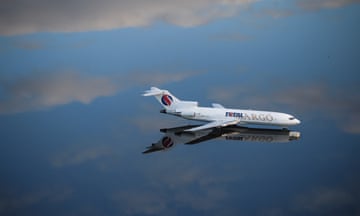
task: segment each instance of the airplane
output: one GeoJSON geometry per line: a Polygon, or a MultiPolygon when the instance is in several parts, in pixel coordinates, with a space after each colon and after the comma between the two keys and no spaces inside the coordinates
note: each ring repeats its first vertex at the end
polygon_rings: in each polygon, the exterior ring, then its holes
{"type": "Polygon", "coordinates": [[[213,128],[219,128],[234,125],[252,124],[259,125],[279,126],[285,128],[300,124],[300,120],[296,119],[293,115],[277,112],[237,109],[230,109],[214,102],[211,107],[199,107],[197,101],[187,101],[181,100],[176,97],[167,90],[160,89],[156,87],[151,87],[150,90],[145,91],[144,96],[154,96],[164,108],[159,112],[177,116],[187,119],[209,122],[206,124],[184,130],[190,132],[213,128]]]}
{"type": "Polygon", "coordinates": [[[180,144],[185,144],[190,145],[197,144],[214,139],[223,139],[229,141],[259,142],[264,143],[283,143],[292,141],[300,139],[300,132],[278,129],[253,128],[238,126],[236,125],[219,128],[214,128],[191,132],[186,132],[187,129],[198,127],[200,125],[188,125],[179,127],[159,129],[165,134],[158,142],[154,143],[141,153],[146,154],[159,151],[166,151],[171,149],[180,144]]]}

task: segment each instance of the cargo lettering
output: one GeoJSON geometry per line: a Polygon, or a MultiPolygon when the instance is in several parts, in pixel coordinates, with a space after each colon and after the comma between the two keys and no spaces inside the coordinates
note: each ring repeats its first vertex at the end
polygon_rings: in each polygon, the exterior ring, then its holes
{"type": "Polygon", "coordinates": [[[274,120],[274,117],[270,114],[263,114],[249,113],[251,114],[246,113],[230,112],[226,112],[225,115],[227,117],[231,117],[240,118],[244,120],[261,121],[266,121],[270,122],[274,120]]]}
{"type": "Polygon", "coordinates": [[[231,112],[226,112],[225,115],[227,117],[233,117],[242,118],[243,117],[243,113],[231,112]]]}

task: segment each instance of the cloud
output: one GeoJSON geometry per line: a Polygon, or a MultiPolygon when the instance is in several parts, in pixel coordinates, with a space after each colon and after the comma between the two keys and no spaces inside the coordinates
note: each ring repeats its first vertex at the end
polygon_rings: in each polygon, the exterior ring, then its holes
{"type": "MultiPolygon", "coordinates": [[[[167,118],[159,120],[159,118],[155,116],[143,115],[139,115],[136,117],[132,117],[129,120],[133,125],[143,132],[152,132],[155,130],[159,130],[159,128],[165,128],[170,127],[174,125],[181,124],[181,119],[173,118],[167,118]]],[[[155,108],[153,109],[159,109],[159,107],[155,108]]]]}
{"type": "Polygon", "coordinates": [[[190,206],[195,210],[204,211],[212,211],[212,210],[221,208],[221,203],[225,200],[229,198],[229,192],[224,189],[225,188],[217,187],[218,188],[210,187],[208,188],[201,188],[195,193],[191,190],[189,189],[180,191],[179,193],[175,194],[175,199],[177,203],[182,203],[183,205],[190,206]]]}
{"type": "Polygon", "coordinates": [[[284,9],[274,8],[272,9],[265,9],[261,12],[264,14],[270,16],[274,18],[281,18],[291,16],[295,14],[295,12],[291,10],[287,9],[284,9]]]}
{"type": "Polygon", "coordinates": [[[233,33],[217,34],[210,37],[210,39],[216,40],[229,41],[239,41],[237,42],[247,41],[253,39],[253,37],[243,34],[236,32],[233,33]]]}
{"type": "Polygon", "coordinates": [[[162,164],[153,164],[153,167],[160,167],[163,169],[149,172],[150,176],[150,182],[156,187],[172,191],[171,195],[170,202],[176,202],[180,206],[184,206],[191,207],[193,210],[210,212],[215,213],[212,211],[221,211],[226,204],[225,200],[230,199],[229,189],[223,186],[236,182],[238,182],[242,177],[238,175],[229,175],[226,173],[213,173],[213,166],[207,164],[207,167],[199,166],[192,166],[191,160],[186,163],[184,163],[180,166],[175,168],[169,164],[168,165],[162,164]],[[153,175],[158,175],[156,179],[161,179],[161,181],[153,181],[153,175]],[[168,172],[160,172],[166,170],[168,172]],[[181,188],[181,190],[177,189],[181,188]]]}
{"type": "Polygon", "coordinates": [[[16,40],[12,42],[13,46],[20,49],[29,50],[36,50],[43,49],[44,47],[44,43],[39,42],[41,41],[31,40],[16,40]]]}
{"type": "Polygon", "coordinates": [[[359,3],[360,0],[306,0],[284,1],[273,1],[275,0],[267,2],[271,4],[261,8],[258,12],[254,13],[260,17],[265,16],[265,17],[269,16],[276,19],[279,18],[283,18],[310,11],[314,11],[324,9],[333,9],[343,7],[352,4],[359,3]]]}
{"type": "MultiPolygon", "coordinates": [[[[15,2],[11,0],[2,0],[0,10],[0,35],[15,35],[42,32],[76,32],[106,30],[131,27],[140,27],[147,26],[159,21],[185,27],[192,27],[208,23],[214,20],[238,15],[243,10],[253,10],[251,6],[260,0],[198,0],[194,1],[190,0],[170,0],[166,1],[160,0],[107,0],[101,1],[89,0],[65,0],[61,1],[51,0],[34,0],[30,2],[26,0],[19,0],[15,2]]],[[[292,6],[307,10],[315,10],[325,8],[336,8],[359,2],[360,0],[295,0],[297,6],[292,6]]],[[[294,13],[293,9],[290,10],[271,7],[263,10],[263,13],[276,18],[289,16],[294,13]]],[[[275,5],[279,5],[277,1],[273,1],[275,5]]]]}
{"type": "Polygon", "coordinates": [[[342,126],[345,131],[349,133],[360,134],[360,112],[357,112],[356,114],[349,116],[348,117],[345,122],[344,122],[342,126]]]}
{"type": "MultiPolygon", "coordinates": [[[[8,48],[13,48],[25,50],[29,51],[36,50],[45,50],[51,48],[59,48],[56,46],[49,46],[49,44],[47,40],[43,39],[42,40],[38,39],[32,39],[28,37],[23,37],[19,38],[17,37],[13,37],[8,39],[8,48]]],[[[64,44],[66,43],[59,45],[63,48],[66,47],[71,48],[78,49],[86,47],[94,43],[94,40],[81,39],[81,40],[76,41],[68,44],[64,44]]]]}
{"type": "Polygon", "coordinates": [[[290,198],[288,203],[284,206],[275,206],[268,208],[260,209],[260,215],[327,215],[358,215],[356,214],[360,209],[360,203],[358,197],[358,188],[357,186],[349,188],[335,187],[325,187],[321,186],[309,190],[305,190],[305,191],[290,198]]]}
{"type": "Polygon", "coordinates": [[[97,30],[106,30],[119,28],[144,26],[149,25],[157,21],[162,21],[184,27],[201,25],[206,23],[215,19],[232,16],[238,13],[242,6],[249,5],[257,0],[182,0],[183,1],[171,0],[167,1],[159,0],[150,1],[146,0],[103,0],[105,1],[69,0],[60,1],[52,0],[34,0],[30,2],[26,0],[20,0],[15,2],[10,0],[3,0],[0,9],[0,35],[12,35],[39,32],[75,32],[97,30]]]}
{"type": "Polygon", "coordinates": [[[348,191],[342,189],[336,188],[320,188],[313,191],[301,195],[296,198],[294,203],[295,211],[300,212],[304,212],[316,214],[327,215],[346,215],[352,211],[353,207],[357,208],[356,207],[355,197],[348,191]]]}
{"type": "Polygon", "coordinates": [[[115,94],[117,90],[117,86],[109,78],[103,77],[94,77],[72,72],[44,74],[19,78],[12,81],[2,81],[1,85],[3,93],[0,103],[0,114],[22,112],[30,110],[37,110],[59,105],[65,104],[76,101],[84,103],[89,103],[96,98],[102,96],[106,96],[115,94]]]}
{"type": "Polygon", "coordinates": [[[168,202],[165,194],[161,191],[154,192],[139,190],[140,189],[135,189],[131,191],[123,191],[115,193],[112,198],[114,202],[116,202],[118,207],[121,209],[121,214],[130,215],[142,214],[151,215],[157,215],[164,212],[167,208],[168,202]]]}
{"type": "Polygon", "coordinates": [[[79,151],[73,152],[65,152],[61,154],[56,155],[55,157],[51,158],[51,162],[53,166],[58,167],[62,167],[70,165],[77,165],[93,160],[103,157],[108,156],[112,154],[112,150],[110,148],[102,147],[92,147],[94,148],[90,148],[79,151]]]}
{"type": "Polygon", "coordinates": [[[298,110],[308,112],[310,111],[320,113],[338,122],[338,125],[345,131],[351,133],[360,133],[360,120],[360,109],[360,99],[357,97],[358,87],[353,87],[349,86],[346,88],[333,88],[328,85],[320,84],[312,84],[305,86],[300,86],[276,93],[274,97],[277,103],[288,105],[298,110]]]}
{"type": "Polygon", "coordinates": [[[124,89],[140,85],[159,85],[165,83],[180,81],[197,73],[194,72],[172,73],[134,73],[126,74],[122,76],[118,75],[104,76],[93,76],[71,71],[64,71],[64,72],[41,74],[32,74],[25,77],[17,78],[13,80],[4,80],[0,81],[0,114],[5,114],[47,109],[47,108],[66,104],[73,102],[80,102],[86,104],[90,103],[97,98],[105,96],[112,96],[124,89]]]}
{"type": "Polygon", "coordinates": [[[311,112],[319,114],[336,121],[343,130],[350,133],[360,133],[360,100],[356,93],[359,92],[359,87],[350,85],[345,88],[334,87],[330,84],[316,83],[307,83],[309,84],[280,88],[262,92],[257,89],[247,86],[233,87],[229,86],[225,87],[216,87],[209,90],[209,98],[222,102],[232,103],[234,101],[241,103],[239,104],[231,104],[237,106],[250,106],[268,108],[271,106],[277,106],[277,107],[286,105],[296,112],[301,113],[307,113],[311,112]]]}
{"type": "Polygon", "coordinates": [[[297,0],[297,4],[302,8],[308,10],[316,10],[324,8],[337,8],[345,6],[350,4],[359,3],[360,1],[360,0],[297,0]]]}
{"type": "Polygon", "coordinates": [[[222,101],[229,102],[233,100],[235,98],[239,96],[244,93],[245,93],[246,90],[242,89],[242,87],[236,86],[228,86],[226,87],[213,87],[209,90],[208,97],[210,99],[217,101],[222,101]]]}
{"type": "Polygon", "coordinates": [[[166,157],[159,160],[152,160],[151,166],[148,166],[143,174],[144,184],[136,184],[121,190],[116,190],[111,196],[112,200],[122,214],[128,215],[141,214],[172,215],[172,213],[178,213],[179,209],[186,209],[197,212],[200,211],[206,215],[220,215],[221,211],[229,207],[227,200],[231,198],[228,187],[223,186],[239,181],[239,174],[234,175],[232,172],[230,176],[227,172],[218,173],[213,171],[214,167],[207,163],[205,164],[193,163],[191,156],[185,161],[174,157],[170,155],[163,155],[166,157]],[[164,159],[170,159],[168,163],[164,163],[164,159]]]}
{"type": "Polygon", "coordinates": [[[16,194],[12,194],[8,197],[0,197],[0,213],[4,213],[4,214],[12,212],[12,213],[16,212],[21,208],[29,208],[35,205],[39,205],[40,203],[44,203],[48,205],[61,203],[68,200],[72,197],[73,193],[72,189],[66,186],[43,186],[42,188],[38,188],[35,190],[28,192],[24,192],[18,195],[16,194]]]}

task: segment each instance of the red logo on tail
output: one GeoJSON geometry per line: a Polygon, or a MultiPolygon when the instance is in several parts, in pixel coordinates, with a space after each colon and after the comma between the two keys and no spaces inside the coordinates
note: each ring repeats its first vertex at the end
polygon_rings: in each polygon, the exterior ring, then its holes
{"type": "Polygon", "coordinates": [[[166,106],[170,106],[172,104],[173,100],[173,98],[169,95],[163,95],[161,99],[162,104],[166,106]]]}

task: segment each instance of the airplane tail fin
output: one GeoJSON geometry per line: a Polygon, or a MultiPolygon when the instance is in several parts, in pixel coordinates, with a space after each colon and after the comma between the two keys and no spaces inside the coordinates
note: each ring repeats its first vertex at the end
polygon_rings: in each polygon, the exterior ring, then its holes
{"type": "Polygon", "coordinates": [[[156,87],[151,87],[151,89],[146,91],[143,95],[144,96],[154,96],[159,102],[166,110],[176,107],[176,103],[177,104],[181,101],[169,92],[170,91],[160,89],[156,87]]]}
{"type": "Polygon", "coordinates": [[[171,110],[176,111],[176,109],[182,108],[193,107],[198,105],[198,103],[193,101],[183,101],[179,99],[172,94],[167,90],[160,89],[156,87],[151,87],[150,90],[144,91],[146,92],[142,95],[145,96],[154,96],[165,109],[166,111],[171,110]]]}

